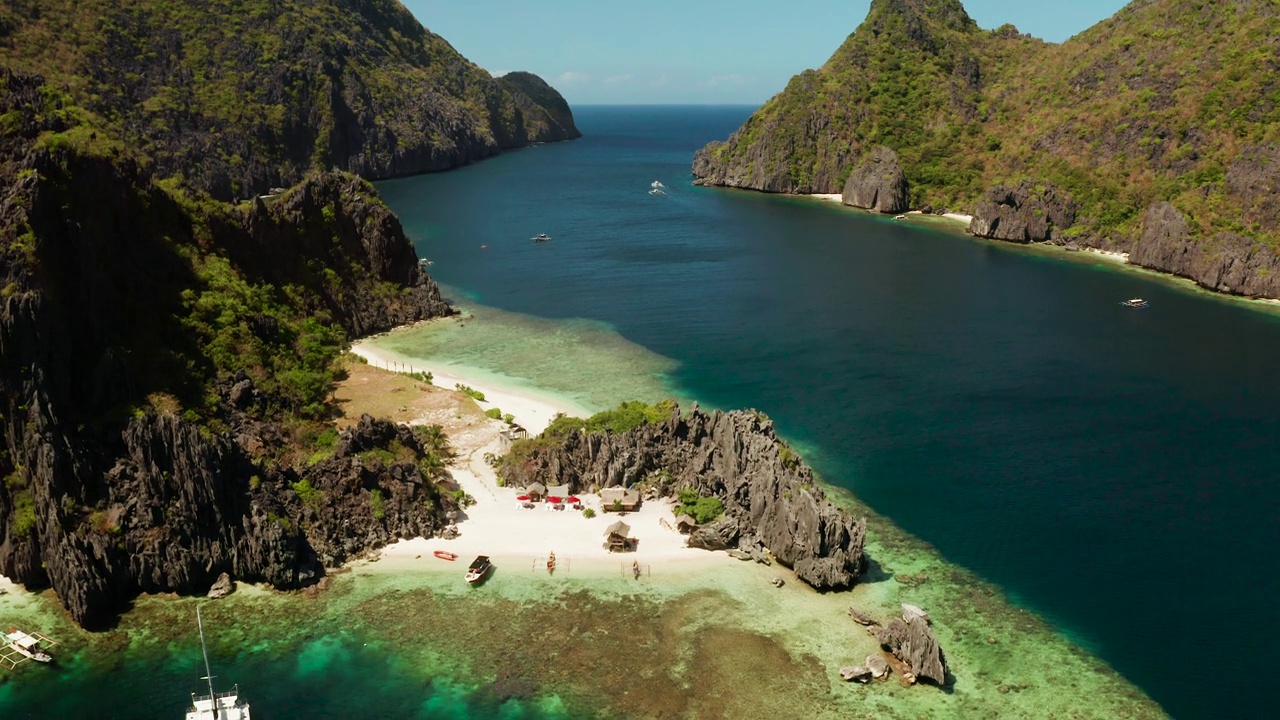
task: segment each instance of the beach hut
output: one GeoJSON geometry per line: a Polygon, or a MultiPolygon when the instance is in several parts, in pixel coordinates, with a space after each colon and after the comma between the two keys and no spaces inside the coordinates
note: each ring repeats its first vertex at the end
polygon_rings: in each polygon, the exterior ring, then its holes
{"type": "Polygon", "coordinates": [[[687,514],[683,514],[675,518],[675,524],[676,528],[680,533],[687,534],[698,528],[698,524],[694,518],[687,514]]]}
{"type": "Polygon", "coordinates": [[[619,510],[628,512],[636,510],[639,506],[641,501],[639,492],[632,489],[617,487],[609,487],[601,490],[600,495],[602,508],[606,511],[619,510]]]}
{"type": "Polygon", "coordinates": [[[628,550],[631,545],[631,539],[629,538],[630,528],[627,524],[619,520],[609,526],[605,532],[605,546],[609,551],[628,550]]]}
{"type": "Polygon", "coordinates": [[[529,497],[530,501],[541,501],[547,494],[547,488],[541,483],[535,482],[526,487],[526,493],[529,497]]]}

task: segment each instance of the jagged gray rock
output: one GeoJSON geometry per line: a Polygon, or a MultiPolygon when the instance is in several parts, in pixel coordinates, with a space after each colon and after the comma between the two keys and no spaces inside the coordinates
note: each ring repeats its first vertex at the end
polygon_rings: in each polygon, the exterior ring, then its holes
{"type": "Polygon", "coordinates": [[[1272,246],[1230,233],[1220,233],[1210,238],[1197,241],[1193,239],[1186,219],[1178,209],[1168,202],[1152,204],[1145,215],[1140,238],[1130,252],[1129,261],[1134,264],[1188,278],[1204,287],[1221,292],[1258,297],[1280,297],[1280,257],[1272,246]]]}
{"type": "Polygon", "coordinates": [[[768,549],[779,563],[792,569],[800,579],[820,590],[850,587],[862,572],[866,520],[855,519],[831,503],[820,490],[810,468],[776,438],[771,421],[755,411],[706,412],[694,405],[684,417],[675,409],[666,421],[619,434],[572,432],[559,442],[540,445],[516,461],[504,462],[500,471],[509,484],[519,486],[550,478],[575,490],[597,486],[632,486],[661,471],[668,475],[667,493],[687,489],[722,499],[727,517],[691,535],[691,546],[718,550],[736,544],[749,549],[757,544],[768,549]]]}
{"type": "Polygon", "coordinates": [[[867,655],[865,662],[866,667],[870,670],[873,677],[878,679],[889,673],[890,669],[887,660],[881,655],[877,654],[867,655]]]}
{"type": "Polygon", "coordinates": [[[878,629],[875,633],[878,641],[897,657],[910,666],[916,677],[927,679],[939,685],[946,685],[947,666],[942,650],[932,629],[927,621],[918,617],[914,617],[906,621],[895,618],[888,625],[878,629]]]}
{"type": "Polygon", "coordinates": [[[1076,203],[1053,184],[1024,181],[1015,187],[1001,185],[991,188],[980,200],[967,231],[974,236],[1020,243],[1041,242],[1058,239],[1058,232],[1075,223],[1076,203]]]}
{"type": "Polygon", "coordinates": [[[879,146],[874,149],[850,175],[843,188],[842,199],[843,204],[890,214],[900,213],[909,209],[909,188],[907,179],[901,167],[896,153],[887,147],[879,146]]]}
{"type": "Polygon", "coordinates": [[[227,596],[233,593],[235,589],[235,584],[228,573],[222,572],[206,594],[209,599],[219,599],[227,596]]]}

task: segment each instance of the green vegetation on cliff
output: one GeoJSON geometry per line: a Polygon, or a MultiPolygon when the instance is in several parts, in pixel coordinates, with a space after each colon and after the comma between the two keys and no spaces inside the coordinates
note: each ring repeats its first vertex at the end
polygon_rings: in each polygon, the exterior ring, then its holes
{"type": "Polygon", "coordinates": [[[713,143],[699,153],[693,168],[701,183],[782,192],[840,192],[854,167],[878,145],[895,150],[910,187],[911,206],[975,211],[988,188],[1026,184],[1034,196],[1055,185],[1077,209],[1062,238],[1097,246],[1127,249],[1142,235],[1145,210],[1167,200],[1188,219],[1189,241],[1235,236],[1275,248],[1280,237],[1280,217],[1274,191],[1280,173],[1280,50],[1272,40],[1280,34],[1280,10],[1275,3],[1154,0],[1133,3],[1111,18],[1058,46],[1035,40],[1007,25],[992,31],[979,29],[957,0],[873,0],[868,17],[821,69],[803,72],[758,111],[726,143],[713,143]]]}
{"type": "Polygon", "coordinates": [[[532,75],[499,82],[457,53],[445,40],[427,30],[396,0],[363,0],[359,2],[280,0],[221,0],[206,3],[159,0],[17,0],[0,5],[0,64],[46,77],[94,116],[94,126],[124,141],[154,163],[161,177],[180,176],[186,184],[224,198],[254,194],[295,183],[309,170],[338,167],[372,179],[446,169],[529,143],[578,137],[570,110],[558,93],[532,75]]]}

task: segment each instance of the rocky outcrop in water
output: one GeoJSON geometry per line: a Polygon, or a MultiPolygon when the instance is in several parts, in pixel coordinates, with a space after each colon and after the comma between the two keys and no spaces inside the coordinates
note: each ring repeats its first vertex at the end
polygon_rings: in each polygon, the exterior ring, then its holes
{"type": "Polygon", "coordinates": [[[997,239],[1020,243],[1043,242],[1057,239],[1059,232],[1075,223],[1076,204],[1055,186],[1024,181],[1015,187],[1000,185],[989,190],[980,200],[968,229],[969,233],[978,237],[997,239]]]}
{"type": "Polygon", "coordinates": [[[876,629],[875,634],[878,641],[898,658],[909,665],[915,678],[926,679],[940,686],[946,684],[947,668],[945,658],[935,635],[927,619],[918,615],[912,615],[894,619],[887,625],[876,629]]]}
{"type": "Polygon", "coordinates": [[[799,578],[819,589],[847,588],[857,580],[864,566],[865,520],[853,518],[825,498],[810,469],[775,435],[771,421],[752,411],[705,412],[695,405],[684,417],[676,409],[665,422],[644,424],[624,433],[575,431],[556,441],[539,440],[526,451],[509,455],[500,470],[508,483],[519,485],[537,481],[567,483],[574,491],[613,486],[645,486],[662,495],[687,489],[722,499],[726,516],[690,537],[692,546],[711,548],[764,545],[780,563],[793,569],[799,578]]]}
{"type": "Polygon", "coordinates": [[[890,214],[904,212],[909,209],[909,187],[895,152],[882,146],[875,149],[851,174],[844,186],[842,197],[843,204],[890,214]]]}
{"type": "Polygon", "coordinates": [[[1141,237],[1130,252],[1129,261],[1134,264],[1188,278],[1208,289],[1232,294],[1273,298],[1280,297],[1280,257],[1273,246],[1232,233],[1220,232],[1207,239],[1193,240],[1185,216],[1169,203],[1162,202],[1149,207],[1144,218],[1141,237]]]}

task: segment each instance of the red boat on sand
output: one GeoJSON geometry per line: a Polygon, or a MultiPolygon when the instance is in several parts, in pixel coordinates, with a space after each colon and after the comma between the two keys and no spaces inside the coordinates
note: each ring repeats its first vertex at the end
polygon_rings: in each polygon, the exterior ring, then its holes
{"type": "Polygon", "coordinates": [[[454,561],[457,559],[458,555],[454,553],[442,550],[436,550],[433,554],[438,558],[450,561],[454,561]]]}

